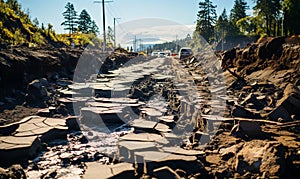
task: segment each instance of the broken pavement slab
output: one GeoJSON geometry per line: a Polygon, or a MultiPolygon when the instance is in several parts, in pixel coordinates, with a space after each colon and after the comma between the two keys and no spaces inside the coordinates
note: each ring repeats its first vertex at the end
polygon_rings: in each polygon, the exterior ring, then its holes
{"type": "Polygon", "coordinates": [[[174,120],[174,116],[162,116],[158,118],[160,120],[166,123],[174,123],[175,121],[174,120]]]}
{"type": "Polygon", "coordinates": [[[167,166],[174,170],[179,169],[180,169],[187,172],[188,173],[192,173],[200,170],[201,168],[200,164],[197,160],[197,156],[192,156],[173,154],[164,152],[156,151],[144,151],[142,152],[136,152],[135,155],[135,164],[137,172],[141,172],[146,173],[149,175],[152,175],[154,170],[161,167],[167,166]]]}
{"type": "Polygon", "coordinates": [[[136,134],[134,133],[130,133],[125,135],[121,137],[120,136],[120,140],[133,141],[138,141],[153,142],[159,140],[163,138],[161,135],[150,133],[140,133],[136,134]]]}
{"type": "Polygon", "coordinates": [[[144,129],[154,129],[154,127],[159,123],[157,122],[144,120],[142,119],[138,119],[133,121],[132,121],[130,125],[135,128],[144,129]]]}
{"type": "Polygon", "coordinates": [[[157,131],[166,133],[167,132],[171,132],[172,130],[168,127],[170,126],[161,123],[157,123],[156,127],[155,125],[155,130],[157,130],[157,131]]]}
{"type": "Polygon", "coordinates": [[[36,152],[40,147],[41,143],[37,136],[20,137],[10,136],[1,136],[0,139],[0,156],[1,160],[0,161],[0,165],[6,165],[10,163],[15,163],[21,161],[25,161],[34,156],[35,156],[36,152]]]}
{"type": "Polygon", "coordinates": [[[159,149],[155,146],[157,146],[157,143],[153,142],[129,141],[120,141],[118,144],[118,156],[119,156],[121,160],[127,161],[134,162],[135,153],[141,151],[156,151],[159,149]]]}
{"type": "Polygon", "coordinates": [[[134,151],[149,149],[152,150],[150,149],[156,148],[156,144],[155,142],[151,142],[135,141],[121,141],[118,143],[119,147],[125,147],[127,150],[134,151]]]}
{"type": "Polygon", "coordinates": [[[156,109],[152,108],[143,108],[141,109],[142,113],[146,114],[148,116],[156,117],[161,116],[164,114],[160,111],[156,109]]]}
{"type": "Polygon", "coordinates": [[[99,102],[115,103],[128,104],[134,104],[138,103],[138,99],[126,98],[122,97],[124,98],[94,98],[94,101],[99,102]]]}
{"type": "MultiPolygon", "coordinates": [[[[48,118],[36,116],[32,116],[25,118],[19,122],[10,124],[9,126],[18,126],[13,132],[8,134],[5,136],[0,136],[0,152],[1,164],[26,160],[34,156],[41,146],[41,143],[64,137],[66,137],[66,135],[68,128],[66,125],[66,119],[52,118],[48,118]]],[[[1,126],[4,128],[8,126],[1,126]]]]}
{"type": "Polygon", "coordinates": [[[134,177],[134,169],[132,164],[128,163],[120,163],[112,165],[104,165],[100,163],[96,162],[87,162],[86,165],[85,173],[83,176],[84,179],[97,178],[110,178],[118,176],[119,177],[127,177],[131,178],[134,177]]]}
{"type": "Polygon", "coordinates": [[[205,153],[205,152],[198,150],[186,150],[180,147],[163,147],[162,149],[163,151],[168,153],[181,155],[192,156],[197,156],[204,155],[205,153]]]}

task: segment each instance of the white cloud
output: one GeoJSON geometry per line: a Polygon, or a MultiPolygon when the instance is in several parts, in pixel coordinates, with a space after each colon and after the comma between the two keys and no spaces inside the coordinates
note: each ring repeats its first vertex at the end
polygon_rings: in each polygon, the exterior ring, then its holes
{"type": "Polygon", "coordinates": [[[130,21],[117,26],[117,43],[123,46],[131,46],[133,41],[135,37],[142,40],[144,44],[153,44],[166,42],[175,40],[176,38],[179,39],[185,38],[188,34],[192,34],[195,28],[195,25],[183,25],[172,21],[161,19],[140,19],[138,20],[130,21]]]}

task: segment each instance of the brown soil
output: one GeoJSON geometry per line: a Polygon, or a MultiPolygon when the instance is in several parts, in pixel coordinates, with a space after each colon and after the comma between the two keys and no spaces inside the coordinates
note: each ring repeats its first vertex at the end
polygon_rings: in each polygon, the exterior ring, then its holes
{"type": "Polygon", "coordinates": [[[37,108],[31,108],[18,105],[14,109],[10,110],[5,110],[1,113],[0,114],[0,125],[5,125],[5,124],[19,121],[26,117],[34,115],[38,112],[39,109],[37,108]]]}

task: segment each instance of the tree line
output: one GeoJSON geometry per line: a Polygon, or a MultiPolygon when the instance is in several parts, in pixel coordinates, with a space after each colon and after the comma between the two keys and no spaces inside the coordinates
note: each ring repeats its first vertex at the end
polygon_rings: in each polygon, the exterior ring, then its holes
{"type": "Polygon", "coordinates": [[[93,33],[95,34],[99,33],[99,29],[95,22],[84,8],[79,15],[80,16],[78,16],[73,4],[69,2],[68,2],[65,7],[66,10],[63,13],[64,18],[64,22],[63,22],[60,24],[66,27],[63,29],[69,31],[69,34],[73,34],[75,32],[80,32],[85,34],[89,33],[93,33]]]}
{"type": "Polygon", "coordinates": [[[200,35],[208,42],[212,43],[219,39],[241,35],[245,35],[252,36],[256,35],[267,36],[279,36],[283,35],[286,36],[300,34],[300,0],[252,0],[256,3],[253,9],[253,15],[247,15],[246,11],[250,8],[244,0],[235,0],[234,5],[228,17],[226,9],[224,9],[221,15],[217,17],[216,10],[217,6],[213,4],[211,0],[205,0],[200,2],[199,3],[199,10],[197,16],[197,20],[196,29],[194,35],[200,35]]]}

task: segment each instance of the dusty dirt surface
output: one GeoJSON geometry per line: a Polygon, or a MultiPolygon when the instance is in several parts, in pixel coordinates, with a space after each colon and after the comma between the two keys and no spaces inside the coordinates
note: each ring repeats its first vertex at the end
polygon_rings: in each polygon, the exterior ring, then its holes
{"type": "Polygon", "coordinates": [[[31,108],[18,105],[14,109],[10,110],[7,109],[0,113],[0,125],[8,124],[7,123],[8,120],[10,124],[11,123],[19,121],[28,116],[36,115],[39,109],[37,108],[31,108]]]}

